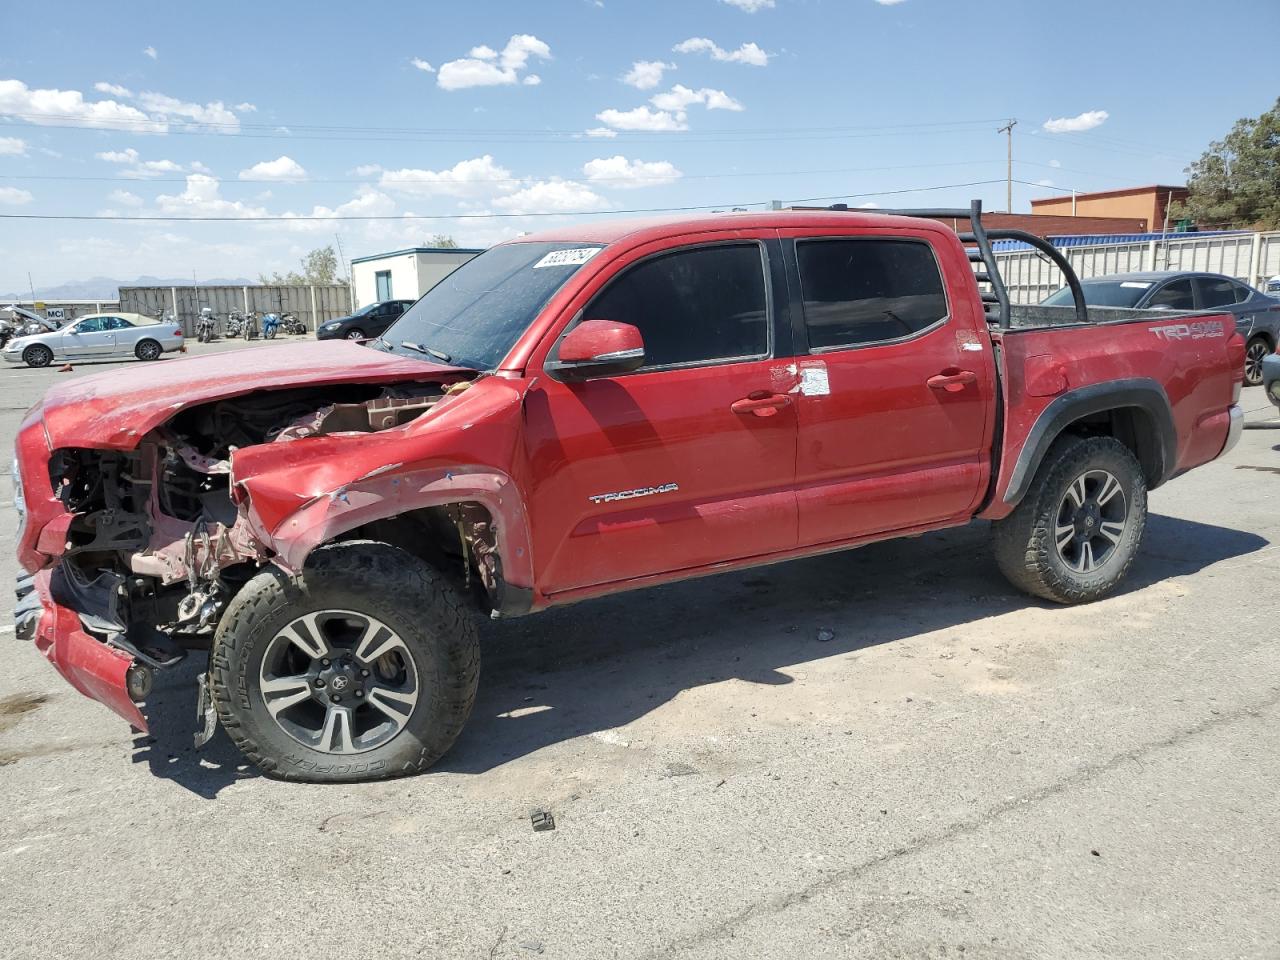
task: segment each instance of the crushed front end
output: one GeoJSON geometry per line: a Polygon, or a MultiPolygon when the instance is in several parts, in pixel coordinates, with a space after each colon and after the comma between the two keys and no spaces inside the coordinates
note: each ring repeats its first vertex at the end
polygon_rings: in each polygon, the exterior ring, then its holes
{"type": "Polygon", "coordinates": [[[225,605],[262,565],[276,560],[269,533],[232,477],[235,451],[279,444],[281,461],[290,459],[284,446],[333,435],[355,436],[400,427],[427,412],[444,397],[447,383],[436,383],[342,384],[259,391],[188,406],[174,402],[170,419],[142,433],[128,449],[59,445],[39,404],[27,415],[18,435],[14,468],[15,502],[19,510],[18,557],[26,573],[19,578],[15,628],[20,638],[31,640],[70,684],[87,696],[100,701],[142,731],[148,727],[138,705],[150,691],[155,672],[178,664],[190,650],[208,649],[225,605]]]}

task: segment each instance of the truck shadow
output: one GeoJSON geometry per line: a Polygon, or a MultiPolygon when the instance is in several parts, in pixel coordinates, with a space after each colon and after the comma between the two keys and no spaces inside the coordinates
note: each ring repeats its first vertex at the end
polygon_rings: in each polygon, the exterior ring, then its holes
{"type": "MultiPolygon", "coordinates": [[[[434,770],[478,775],[554,744],[626,725],[693,687],[735,679],[767,687],[792,683],[785,668],[995,616],[1031,606],[1055,607],[1017,592],[1002,578],[991,556],[987,523],[763,568],[715,576],[587,602],[532,617],[482,626],[484,664],[476,707],[460,739],[434,770]]],[[[146,706],[154,737],[140,737],[135,762],[147,762],[155,775],[169,779],[209,799],[234,781],[256,774],[221,730],[200,752],[193,749],[195,675],[203,669],[204,654],[195,653],[158,683],[146,706]]],[[[1217,563],[1262,549],[1269,542],[1253,533],[1152,514],[1141,551],[1121,592],[1130,594],[1170,577],[1189,575],[1217,563]]]]}

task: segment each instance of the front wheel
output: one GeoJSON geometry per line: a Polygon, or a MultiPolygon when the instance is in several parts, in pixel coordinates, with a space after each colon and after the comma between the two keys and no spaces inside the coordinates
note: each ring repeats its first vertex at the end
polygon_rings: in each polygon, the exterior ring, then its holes
{"type": "Polygon", "coordinates": [[[1080,603],[1100,599],[1113,591],[1128,571],[1143,535],[1147,511],[1147,486],[1141,467],[1130,450],[1114,438],[1069,436],[1058,439],[1049,449],[1025,497],[1012,514],[994,525],[995,554],[1000,569],[1013,585],[1029,593],[1061,603],[1080,603]]]}
{"type": "Polygon", "coordinates": [[[347,332],[346,339],[353,340],[361,340],[365,339],[365,333],[361,330],[357,328],[353,328],[347,332]]]}
{"type": "Polygon", "coordinates": [[[1246,346],[1245,363],[1245,383],[1250,386],[1255,386],[1261,384],[1263,378],[1262,367],[1264,359],[1271,351],[1270,346],[1264,337],[1258,336],[1250,340],[1246,346]]]}
{"type": "Polygon", "coordinates": [[[38,368],[47,366],[52,362],[53,356],[52,352],[48,347],[41,344],[36,344],[26,348],[23,354],[23,360],[29,367],[38,368]]]}
{"type": "Polygon", "coordinates": [[[457,738],[471,710],[478,684],[479,645],[475,622],[463,610],[457,594],[429,567],[408,553],[380,542],[362,541],[337,544],[317,549],[300,576],[291,577],[272,567],[250,580],[231,602],[218,628],[210,663],[213,695],[220,721],[238,747],[263,771],[282,778],[317,782],[347,782],[386,778],[422,772],[443,755],[457,738]]]}

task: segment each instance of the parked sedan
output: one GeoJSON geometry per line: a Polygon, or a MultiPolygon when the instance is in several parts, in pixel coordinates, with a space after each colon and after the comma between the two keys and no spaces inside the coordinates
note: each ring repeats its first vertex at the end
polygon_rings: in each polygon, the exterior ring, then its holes
{"type": "Polygon", "coordinates": [[[316,333],[317,339],[343,339],[362,340],[381,336],[414,302],[410,300],[389,300],[367,305],[350,316],[329,321],[321,325],[316,333]]]}
{"type": "Polygon", "coordinates": [[[8,343],[0,356],[9,363],[25,363],[31,367],[44,367],[52,362],[134,356],[141,360],[156,360],[164,353],[182,349],[184,341],[181,326],[171,321],[160,321],[135,313],[115,313],[85,316],[57,330],[15,338],[8,343]]]}
{"type": "MultiPolygon", "coordinates": [[[[1245,379],[1247,384],[1256,385],[1262,383],[1262,361],[1280,342],[1280,300],[1232,278],[1218,274],[1191,272],[1135,272],[1082,280],[1086,302],[1092,306],[1126,307],[1145,309],[1192,310],[1213,310],[1235,314],[1238,329],[1246,341],[1245,379]]],[[[1044,300],[1045,305],[1070,305],[1072,301],[1070,290],[1063,288],[1044,300]]]]}

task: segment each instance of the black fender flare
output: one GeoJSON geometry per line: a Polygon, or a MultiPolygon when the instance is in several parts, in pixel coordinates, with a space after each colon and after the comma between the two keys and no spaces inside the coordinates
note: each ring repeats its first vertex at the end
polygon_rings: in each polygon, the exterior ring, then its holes
{"type": "Polygon", "coordinates": [[[1153,437],[1138,436],[1139,454],[1150,488],[1157,487],[1172,475],[1177,459],[1177,434],[1170,403],[1164,389],[1157,381],[1147,378],[1130,378],[1089,385],[1071,390],[1055,399],[1036,419],[1017,458],[1003,499],[1005,503],[1016,506],[1025,496],[1038,469],[1053,442],[1072,424],[1086,417],[1118,409],[1135,408],[1146,414],[1155,429],[1153,437]]]}

